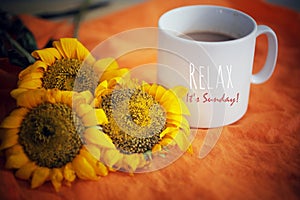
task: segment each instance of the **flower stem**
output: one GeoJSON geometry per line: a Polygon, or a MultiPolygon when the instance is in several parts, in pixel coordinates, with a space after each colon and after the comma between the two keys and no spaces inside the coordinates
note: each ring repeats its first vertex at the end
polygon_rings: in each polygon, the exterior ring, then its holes
{"type": "Polygon", "coordinates": [[[4,31],[4,35],[9,41],[16,49],[18,51],[24,56],[25,56],[29,63],[31,63],[31,64],[35,62],[35,59],[29,54],[31,53],[29,53],[16,41],[8,34],[5,32],[4,31]]]}
{"type": "Polygon", "coordinates": [[[74,31],[73,36],[74,38],[78,38],[78,35],[80,23],[82,19],[82,17],[87,9],[90,3],[90,0],[85,0],[81,5],[79,9],[79,12],[75,15],[73,24],[74,26],[74,31]]]}

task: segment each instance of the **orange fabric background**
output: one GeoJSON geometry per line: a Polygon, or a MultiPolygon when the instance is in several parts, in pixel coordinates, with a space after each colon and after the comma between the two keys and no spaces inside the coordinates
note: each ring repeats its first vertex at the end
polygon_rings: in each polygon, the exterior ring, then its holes
{"type": "MultiPolygon", "coordinates": [[[[59,193],[55,192],[50,183],[47,183],[38,189],[32,190],[28,182],[15,179],[13,172],[3,168],[4,158],[0,156],[0,199],[49,199],[53,200],[60,199],[203,199],[300,199],[300,80],[300,68],[299,64],[300,52],[300,14],[285,8],[268,4],[258,0],[252,1],[228,0],[176,0],[168,1],[152,0],[107,16],[82,23],[79,33],[79,39],[90,51],[98,44],[114,34],[127,30],[140,27],[157,26],[158,17],[164,12],[172,8],[184,5],[199,4],[215,4],[235,8],[250,14],[258,23],[268,25],[276,32],[279,42],[279,52],[276,70],[270,80],[261,85],[252,85],[248,111],[242,119],[231,125],[224,127],[220,138],[214,149],[203,159],[198,159],[198,154],[207,130],[199,129],[193,144],[194,154],[185,154],[175,162],[167,167],[155,172],[131,175],[121,172],[111,173],[97,182],[77,180],[69,187],[64,186],[59,193]]],[[[21,17],[24,22],[34,34],[40,48],[44,46],[49,38],[72,37],[72,26],[65,22],[56,23],[25,15],[21,17]]],[[[1,120],[14,105],[8,95],[9,89],[14,87],[18,70],[2,60],[0,68],[1,120]]],[[[262,37],[257,41],[254,72],[258,71],[263,64],[266,54],[266,39],[262,37]]],[[[136,59],[122,63],[122,66],[140,61],[136,59]]],[[[149,54],[149,56],[141,59],[155,60],[155,55],[149,54]]]]}

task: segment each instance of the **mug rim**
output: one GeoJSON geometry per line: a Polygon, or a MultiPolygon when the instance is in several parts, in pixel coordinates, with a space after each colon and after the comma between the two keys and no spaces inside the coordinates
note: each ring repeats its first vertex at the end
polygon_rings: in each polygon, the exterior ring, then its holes
{"type": "Polygon", "coordinates": [[[178,37],[178,35],[177,35],[166,33],[170,36],[181,41],[204,44],[212,45],[216,44],[220,45],[221,44],[225,44],[238,42],[244,40],[245,40],[255,34],[257,30],[257,24],[255,20],[249,15],[248,14],[236,9],[228,7],[215,5],[189,5],[187,6],[183,6],[175,8],[174,8],[163,13],[159,18],[158,22],[158,26],[159,30],[166,32],[166,31],[170,31],[174,33],[183,33],[176,30],[166,29],[168,28],[163,28],[162,23],[168,15],[174,14],[174,13],[184,9],[186,10],[198,8],[203,9],[219,9],[226,10],[228,11],[237,13],[245,17],[251,22],[253,26],[251,31],[245,35],[234,39],[233,40],[221,41],[207,41],[191,40],[186,38],[178,37]]]}

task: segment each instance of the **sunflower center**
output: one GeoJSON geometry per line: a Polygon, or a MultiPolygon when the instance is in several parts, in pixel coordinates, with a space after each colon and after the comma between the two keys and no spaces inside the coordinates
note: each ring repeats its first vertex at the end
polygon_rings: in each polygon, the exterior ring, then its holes
{"type": "Polygon", "coordinates": [[[43,103],[32,109],[30,111],[25,117],[21,125],[19,135],[19,142],[23,147],[25,152],[30,159],[30,160],[34,161],[40,166],[51,168],[58,168],[63,166],[74,159],[83,145],[83,141],[81,139],[81,135],[84,131],[84,127],[82,122],[75,112],[73,112],[71,108],[64,104],[58,103],[59,104],[43,103]]]}
{"type": "Polygon", "coordinates": [[[154,145],[160,141],[160,134],[165,128],[166,118],[164,110],[153,98],[152,96],[140,89],[118,89],[102,98],[102,106],[109,120],[109,123],[103,126],[103,131],[110,136],[113,142],[120,152],[128,154],[137,153],[144,153],[147,151],[152,149],[154,145]]]}
{"type": "Polygon", "coordinates": [[[44,128],[43,126],[42,133],[43,135],[47,137],[55,134],[55,131],[54,133],[52,129],[51,131],[51,128],[45,126],[44,128]]]}
{"type": "Polygon", "coordinates": [[[54,64],[48,68],[44,75],[42,79],[42,83],[44,88],[49,89],[57,88],[61,90],[70,91],[74,90],[79,92],[89,90],[93,92],[97,85],[98,81],[96,76],[91,67],[85,64],[81,61],[77,59],[62,59],[60,60],[56,60],[54,64]]]}

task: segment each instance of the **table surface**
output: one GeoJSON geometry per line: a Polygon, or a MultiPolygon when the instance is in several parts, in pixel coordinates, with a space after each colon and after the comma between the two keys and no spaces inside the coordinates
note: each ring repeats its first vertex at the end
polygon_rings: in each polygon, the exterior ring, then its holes
{"type": "MultiPolygon", "coordinates": [[[[299,80],[300,74],[299,58],[300,54],[300,15],[295,11],[258,0],[248,2],[236,0],[192,0],[188,1],[182,0],[165,1],[151,0],[102,17],[85,21],[81,24],[79,32],[79,39],[89,50],[113,35],[130,29],[145,27],[156,27],[159,16],[167,10],[184,5],[203,4],[221,5],[241,10],[251,15],[258,23],[270,26],[277,33],[279,44],[279,51],[277,65],[274,73],[270,80],[260,85],[251,85],[251,90],[248,110],[245,116],[236,123],[223,127],[222,133],[218,142],[211,152],[204,158],[200,159],[198,154],[208,129],[198,129],[193,144],[194,154],[186,153],[173,163],[163,169],[149,173],[136,174],[132,176],[121,172],[112,173],[96,182],[79,180],[75,181],[71,187],[62,187],[61,191],[56,193],[49,182],[39,188],[32,190],[28,182],[16,179],[12,171],[3,169],[4,158],[0,156],[0,199],[138,199],[261,199],[299,199],[300,195],[300,88],[299,80]]],[[[71,37],[73,28],[68,22],[53,22],[41,19],[28,15],[20,15],[25,24],[33,33],[38,43],[39,48],[43,47],[50,38],[71,37]]],[[[0,72],[1,112],[1,120],[15,104],[9,97],[9,90],[15,86],[18,69],[1,60],[0,72]]],[[[257,72],[264,63],[266,52],[266,38],[260,37],[257,41],[253,72],[257,72]]],[[[147,54],[137,59],[130,57],[119,61],[122,67],[133,67],[141,63],[155,60],[155,54],[147,54]]]]}

